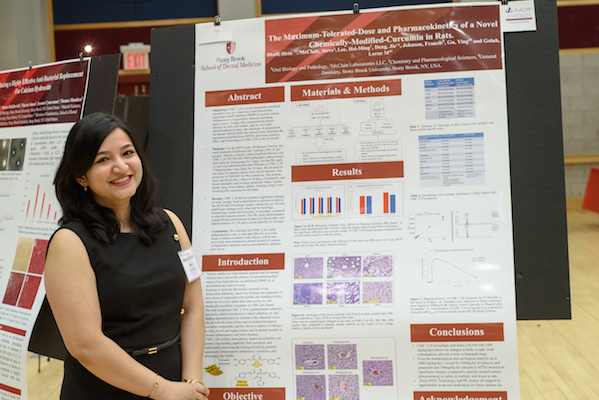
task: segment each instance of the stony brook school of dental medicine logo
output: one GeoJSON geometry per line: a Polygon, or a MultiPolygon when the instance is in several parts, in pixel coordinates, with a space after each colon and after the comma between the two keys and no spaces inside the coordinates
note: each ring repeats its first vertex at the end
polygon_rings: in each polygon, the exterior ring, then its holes
{"type": "Polygon", "coordinates": [[[226,44],[226,49],[228,54],[232,55],[235,51],[236,47],[236,43],[232,41],[226,44]]]}
{"type": "Polygon", "coordinates": [[[250,61],[246,60],[246,55],[242,54],[240,56],[239,52],[244,50],[243,46],[238,50],[236,42],[231,41],[224,44],[224,49],[222,43],[218,45],[217,50],[218,54],[211,63],[207,60],[208,63],[199,65],[199,71],[220,71],[232,69],[249,68],[257,68],[262,66],[262,62],[258,61],[250,61]],[[225,49],[228,55],[224,55],[225,49]],[[232,55],[235,53],[239,55],[232,55]]]}

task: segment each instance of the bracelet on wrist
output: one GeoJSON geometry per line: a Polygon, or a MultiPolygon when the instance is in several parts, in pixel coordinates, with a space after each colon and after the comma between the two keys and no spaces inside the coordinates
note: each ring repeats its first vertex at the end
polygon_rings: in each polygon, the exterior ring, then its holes
{"type": "Polygon", "coordinates": [[[160,386],[159,381],[160,375],[157,374],[156,379],[153,383],[153,387],[151,393],[146,397],[150,398],[154,393],[159,386],[160,386]]]}

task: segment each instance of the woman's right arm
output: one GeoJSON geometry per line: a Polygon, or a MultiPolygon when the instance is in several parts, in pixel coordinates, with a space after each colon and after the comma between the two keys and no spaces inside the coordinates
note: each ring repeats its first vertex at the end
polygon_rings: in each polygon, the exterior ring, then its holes
{"type": "MultiPolygon", "coordinates": [[[[85,247],[78,236],[72,230],[61,229],[55,233],[48,249],[45,270],[45,278],[46,294],[67,349],[71,355],[93,374],[112,385],[137,395],[147,397],[152,391],[156,376],[154,372],[139,363],[114,342],[103,334],[101,314],[95,276],[85,247]]],[[[199,385],[168,381],[160,377],[158,388],[152,394],[152,399],[204,399],[204,395],[199,395],[199,385]]]]}

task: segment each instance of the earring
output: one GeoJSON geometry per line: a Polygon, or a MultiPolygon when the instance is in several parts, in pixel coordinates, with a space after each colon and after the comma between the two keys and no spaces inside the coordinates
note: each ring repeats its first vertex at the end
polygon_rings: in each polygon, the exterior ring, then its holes
{"type": "Polygon", "coordinates": [[[84,191],[87,192],[88,190],[88,186],[84,186],[84,191]]]}

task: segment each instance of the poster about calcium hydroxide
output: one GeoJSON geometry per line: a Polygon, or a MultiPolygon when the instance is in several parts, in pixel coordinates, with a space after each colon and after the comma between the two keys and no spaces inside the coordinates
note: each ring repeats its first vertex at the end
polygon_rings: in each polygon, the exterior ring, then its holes
{"type": "Polygon", "coordinates": [[[43,275],[48,240],[56,228],[61,214],[52,183],[55,171],[63,151],[64,143],[69,130],[82,114],[88,76],[88,60],[78,60],[4,72],[0,72],[0,400],[27,399],[27,375],[26,362],[29,339],[44,296],[43,275]]]}
{"type": "Polygon", "coordinates": [[[194,211],[194,249],[202,261],[206,316],[205,380],[214,399],[385,400],[480,399],[519,399],[504,53],[499,5],[470,4],[392,8],[235,21],[196,25],[196,63],[194,211]]]}

